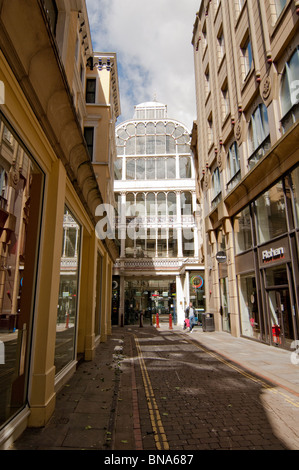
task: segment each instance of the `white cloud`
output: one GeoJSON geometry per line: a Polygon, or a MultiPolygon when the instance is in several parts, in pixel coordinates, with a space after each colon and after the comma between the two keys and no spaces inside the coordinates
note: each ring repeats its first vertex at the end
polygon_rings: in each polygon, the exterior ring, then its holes
{"type": "Polygon", "coordinates": [[[191,130],[193,120],[196,119],[193,51],[191,43],[194,21],[200,4],[199,0],[86,0],[94,50],[98,52],[116,52],[118,65],[121,108],[122,114],[117,122],[132,118],[134,111],[134,105],[151,100],[156,96],[157,100],[168,105],[168,116],[183,122],[191,130]]]}

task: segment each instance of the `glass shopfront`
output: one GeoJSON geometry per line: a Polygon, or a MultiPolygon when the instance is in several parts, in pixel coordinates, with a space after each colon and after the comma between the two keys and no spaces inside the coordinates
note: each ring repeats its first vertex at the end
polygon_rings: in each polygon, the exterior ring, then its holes
{"type": "Polygon", "coordinates": [[[36,280],[43,192],[44,182],[44,175],[31,156],[24,145],[6,120],[0,115],[0,262],[0,427],[11,418],[25,406],[27,398],[28,374],[36,280]]]}
{"type": "Polygon", "coordinates": [[[76,336],[78,297],[79,274],[80,254],[81,228],[68,208],[65,207],[63,227],[63,237],[62,252],[60,268],[60,280],[57,319],[56,332],[55,363],[56,373],[60,372],[65,366],[75,359],[76,336]]]}
{"type": "Polygon", "coordinates": [[[289,289],[288,274],[288,265],[274,267],[265,269],[264,274],[266,289],[268,312],[268,316],[270,320],[270,325],[273,343],[283,346],[285,348],[290,349],[291,343],[295,340],[292,307],[292,302],[291,298],[292,294],[289,289]]]}
{"type": "Polygon", "coordinates": [[[189,298],[192,303],[197,315],[199,322],[201,322],[202,315],[205,311],[206,307],[205,290],[205,275],[204,271],[191,271],[189,274],[189,298]]]}
{"type": "Polygon", "coordinates": [[[153,320],[153,315],[159,314],[161,322],[162,320],[169,321],[169,314],[172,314],[172,318],[176,323],[176,280],[172,278],[153,278],[149,279],[145,278],[139,279],[129,278],[124,281],[125,295],[125,314],[124,321],[126,325],[139,324],[140,318],[140,314],[143,313],[143,324],[152,324],[153,320]]]}
{"type": "Polygon", "coordinates": [[[298,222],[298,181],[299,167],[297,167],[271,187],[238,214],[234,219],[234,230],[240,321],[242,335],[275,345],[286,349],[290,349],[292,342],[298,339],[299,335],[298,327],[299,323],[298,312],[299,288],[298,249],[299,245],[298,222]]]}

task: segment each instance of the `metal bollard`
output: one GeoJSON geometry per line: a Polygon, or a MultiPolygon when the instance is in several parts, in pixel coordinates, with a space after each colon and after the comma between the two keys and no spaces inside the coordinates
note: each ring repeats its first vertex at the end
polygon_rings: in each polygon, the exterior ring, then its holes
{"type": "Polygon", "coordinates": [[[159,321],[159,313],[156,313],[156,328],[160,328],[159,321]]]}
{"type": "Polygon", "coordinates": [[[169,314],[169,329],[173,329],[172,324],[172,314],[169,314]]]}
{"type": "Polygon", "coordinates": [[[140,316],[140,325],[138,326],[143,327],[143,314],[141,311],[140,316]]]}

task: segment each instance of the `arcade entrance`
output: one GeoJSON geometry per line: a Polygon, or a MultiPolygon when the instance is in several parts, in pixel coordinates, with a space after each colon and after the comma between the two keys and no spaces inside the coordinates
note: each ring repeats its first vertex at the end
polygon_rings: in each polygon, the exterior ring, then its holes
{"type": "Polygon", "coordinates": [[[152,324],[155,320],[155,316],[158,312],[160,321],[169,321],[169,314],[172,313],[173,322],[176,323],[176,282],[174,278],[158,278],[140,278],[142,279],[131,278],[125,279],[124,285],[125,295],[125,310],[124,321],[125,325],[130,325],[139,324],[140,313],[143,312],[143,324],[152,324]]]}

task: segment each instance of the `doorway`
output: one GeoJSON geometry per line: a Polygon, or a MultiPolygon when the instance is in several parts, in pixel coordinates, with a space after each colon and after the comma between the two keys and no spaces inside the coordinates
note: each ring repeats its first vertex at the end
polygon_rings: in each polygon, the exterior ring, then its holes
{"type": "Polygon", "coordinates": [[[268,290],[268,300],[270,319],[270,324],[272,335],[272,343],[286,349],[290,349],[291,344],[294,340],[294,333],[292,319],[292,313],[289,290],[288,288],[278,288],[274,290],[268,290]]]}
{"type": "Polygon", "coordinates": [[[140,313],[143,313],[143,320],[144,324],[154,324],[156,314],[159,314],[160,321],[169,321],[169,314],[172,314],[173,321],[176,321],[176,310],[175,305],[176,296],[175,279],[169,278],[150,278],[152,279],[142,278],[138,279],[134,278],[130,278],[125,280],[124,286],[125,290],[125,317],[124,315],[125,324],[130,325],[139,325],[140,313]]]}
{"type": "Polygon", "coordinates": [[[290,349],[291,343],[295,340],[293,319],[294,305],[293,293],[289,286],[291,285],[289,281],[290,275],[288,271],[289,267],[286,263],[285,265],[270,267],[265,270],[265,275],[266,295],[268,314],[269,324],[271,339],[271,343],[276,345],[285,349],[290,349]]]}

